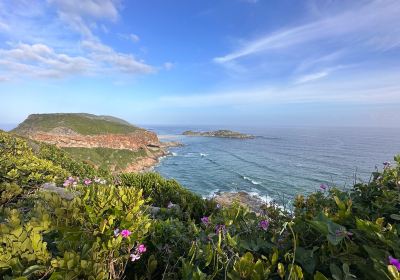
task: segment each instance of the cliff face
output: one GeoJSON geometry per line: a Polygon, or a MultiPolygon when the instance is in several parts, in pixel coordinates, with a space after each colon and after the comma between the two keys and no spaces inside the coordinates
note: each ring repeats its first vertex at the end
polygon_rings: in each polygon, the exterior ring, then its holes
{"type": "Polygon", "coordinates": [[[36,114],[30,116],[14,130],[15,133],[23,135],[35,140],[55,145],[59,147],[94,148],[100,148],[123,149],[136,151],[142,148],[153,147],[160,147],[159,139],[155,133],[134,126],[120,119],[108,116],[99,116],[87,114],[36,114]]]}
{"type": "Polygon", "coordinates": [[[141,148],[154,147],[160,147],[160,143],[156,134],[145,130],[138,130],[129,134],[111,134],[89,135],[83,135],[75,133],[73,134],[66,134],[50,132],[40,132],[30,133],[28,137],[35,140],[55,145],[59,147],[72,147],[93,148],[102,147],[100,148],[123,149],[136,151],[141,148]]]}

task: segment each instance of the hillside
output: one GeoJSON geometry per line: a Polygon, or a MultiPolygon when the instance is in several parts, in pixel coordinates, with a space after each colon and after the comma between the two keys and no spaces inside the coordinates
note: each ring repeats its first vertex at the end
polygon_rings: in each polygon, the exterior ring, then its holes
{"type": "Polygon", "coordinates": [[[25,121],[18,125],[12,132],[23,135],[38,132],[38,131],[45,132],[58,132],[63,130],[66,132],[65,127],[69,130],[70,133],[77,133],[83,135],[114,134],[126,134],[134,132],[141,129],[121,119],[110,116],[100,116],[83,113],[56,113],[52,114],[35,114],[29,115],[25,121]]]}
{"type": "Polygon", "coordinates": [[[133,125],[124,120],[110,116],[98,116],[90,114],[80,113],[57,113],[53,114],[35,114],[31,115],[16,128],[11,132],[36,141],[52,144],[64,149],[75,159],[82,160],[97,167],[103,167],[108,168],[116,172],[125,170],[128,171],[141,171],[152,166],[158,162],[158,158],[165,155],[167,153],[155,133],[146,130],[133,125]]]}

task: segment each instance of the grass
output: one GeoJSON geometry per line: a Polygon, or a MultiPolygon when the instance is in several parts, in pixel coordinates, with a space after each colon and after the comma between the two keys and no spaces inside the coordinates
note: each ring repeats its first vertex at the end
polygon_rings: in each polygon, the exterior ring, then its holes
{"type": "Polygon", "coordinates": [[[117,170],[122,170],[126,168],[130,163],[134,162],[140,158],[146,156],[146,151],[143,149],[136,151],[127,150],[123,149],[99,148],[81,148],[69,147],[67,148],[62,148],[66,151],[74,158],[78,160],[90,163],[98,167],[107,169],[114,168],[117,170]]]}
{"type": "Polygon", "coordinates": [[[35,114],[30,116],[13,131],[20,134],[24,134],[24,132],[32,130],[48,132],[57,127],[64,127],[69,128],[78,133],[84,135],[109,134],[125,134],[134,132],[141,129],[120,119],[106,116],[99,116],[88,114],[35,114]]]}

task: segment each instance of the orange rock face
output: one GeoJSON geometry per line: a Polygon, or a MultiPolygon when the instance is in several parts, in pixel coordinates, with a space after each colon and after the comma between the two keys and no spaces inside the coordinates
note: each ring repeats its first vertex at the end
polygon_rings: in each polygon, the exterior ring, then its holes
{"type": "Polygon", "coordinates": [[[30,138],[39,141],[55,145],[59,147],[73,147],[94,148],[99,147],[117,149],[125,149],[135,151],[139,150],[141,148],[145,148],[149,146],[154,147],[160,147],[159,139],[155,133],[143,130],[139,130],[129,134],[111,134],[91,135],[69,134],[59,134],[48,132],[38,132],[29,135],[30,138]]]}

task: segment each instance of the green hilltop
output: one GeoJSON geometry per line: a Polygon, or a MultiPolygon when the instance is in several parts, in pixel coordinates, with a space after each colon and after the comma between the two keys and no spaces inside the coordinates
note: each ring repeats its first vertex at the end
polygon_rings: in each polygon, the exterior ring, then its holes
{"type": "Polygon", "coordinates": [[[32,114],[16,128],[12,132],[23,135],[32,132],[40,131],[49,132],[57,128],[68,128],[80,134],[85,135],[110,134],[125,134],[134,132],[142,128],[140,128],[118,118],[110,116],[100,116],[84,113],[54,113],[52,114],[32,114]]]}

